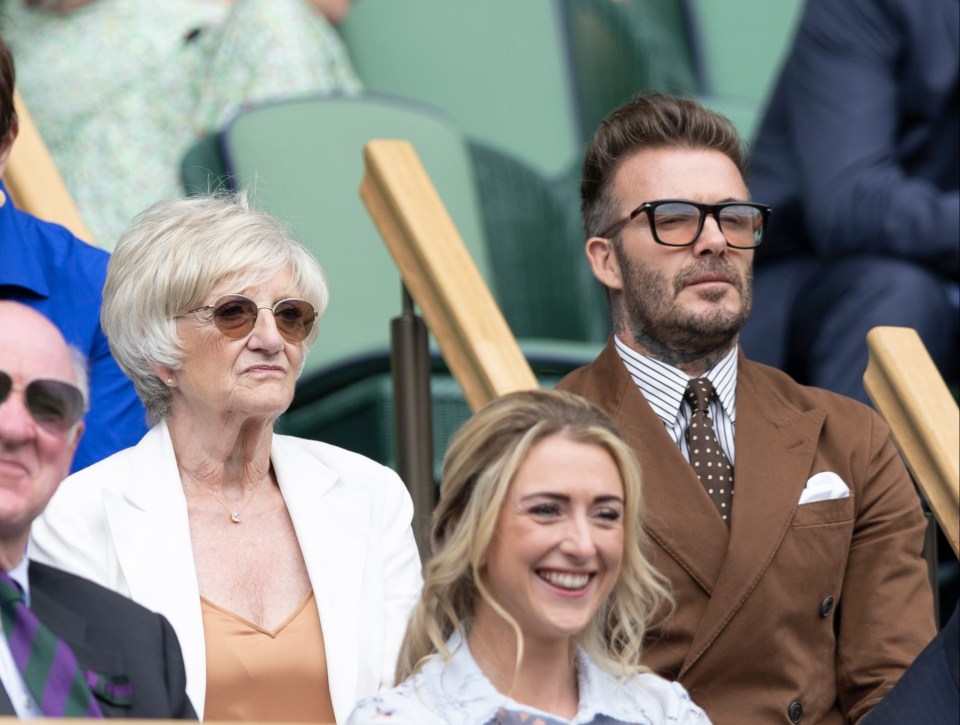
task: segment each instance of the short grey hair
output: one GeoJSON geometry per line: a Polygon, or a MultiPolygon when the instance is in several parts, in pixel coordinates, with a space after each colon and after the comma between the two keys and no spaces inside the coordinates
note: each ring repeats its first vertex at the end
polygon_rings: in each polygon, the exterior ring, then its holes
{"type": "MultiPolygon", "coordinates": [[[[164,418],[170,410],[172,392],[150,367],[152,363],[179,370],[184,352],[176,327],[176,317],[197,306],[223,279],[236,278],[238,289],[261,284],[288,270],[300,296],[312,303],[321,316],[327,307],[329,295],[324,273],[314,256],[293,238],[286,226],[270,215],[252,209],[245,192],[160,201],[143,212],[121,236],[110,259],[101,310],[101,322],[116,361],[133,382],[153,424],[164,418]]],[[[303,343],[305,354],[316,339],[318,324],[303,343]]]]}

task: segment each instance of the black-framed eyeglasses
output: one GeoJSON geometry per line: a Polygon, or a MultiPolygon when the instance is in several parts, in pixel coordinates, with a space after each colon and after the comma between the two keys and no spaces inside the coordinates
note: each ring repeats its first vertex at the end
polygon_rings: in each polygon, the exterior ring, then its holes
{"type": "Polygon", "coordinates": [[[52,378],[39,377],[30,379],[23,387],[14,385],[12,375],[0,369],[0,404],[5,403],[14,389],[22,390],[26,409],[37,424],[51,433],[62,434],[68,432],[82,417],[85,407],[84,397],[79,387],[69,382],[52,378]]]}
{"type": "Polygon", "coordinates": [[[666,199],[643,203],[631,212],[628,217],[615,223],[603,231],[599,236],[607,239],[611,238],[642,213],[647,213],[654,241],[660,245],[679,247],[692,245],[701,234],[707,214],[713,216],[725,238],[728,246],[739,249],[753,249],[761,243],[765,226],[771,210],[769,206],[751,202],[735,201],[707,204],[678,199],[666,199]]]}
{"type": "Polygon", "coordinates": [[[184,315],[208,310],[212,311],[212,319],[218,330],[226,337],[233,339],[240,339],[248,335],[253,329],[257,321],[259,310],[269,310],[273,313],[278,331],[286,341],[295,343],[303,341],[309,334],[318,315],[313,305],[305,300],[297,298],[282,299],[270,307],[258,307],[255,301],[243,295],[230,294],[220,296],[211,304],[187,310],[184,315]]]}

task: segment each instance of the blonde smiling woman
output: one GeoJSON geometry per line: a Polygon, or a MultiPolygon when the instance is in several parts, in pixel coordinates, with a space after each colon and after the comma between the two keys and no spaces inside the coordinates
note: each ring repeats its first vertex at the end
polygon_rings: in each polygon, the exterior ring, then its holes
{"type": "Polygon", "coordinates": [[[531,391],[508,395],[488,405],[463,426],[452,442],[444,461],[440,498],[431,529],[434,557],[425,568],[425,584],[406,634],[397,669],[398,687],[358,704],[350,723],[647,723],[708,723],[707,717],[679,685],[659,678],[640,664],[645,628],[667,596],[660,578],[644,558],[644,541],[640,524],[640,475],[635,459],[605,414],[576,396],[558,391],[531,391]]]}

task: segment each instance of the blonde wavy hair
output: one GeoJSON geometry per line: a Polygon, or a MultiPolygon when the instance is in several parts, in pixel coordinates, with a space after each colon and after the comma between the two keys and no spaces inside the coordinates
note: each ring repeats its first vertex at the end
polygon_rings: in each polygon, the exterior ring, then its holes
{"type": "Polygon", "coordinates": [[[561,435],[575,442],[596,445],[610,454],[620,473],[624,489],[624,549],[619,577],[610,595],[575,639],[600,668],[620,677],[648,671],[641,663],[644,636],[659,608],[673,606],[664,577],[651,566],[644,554],[649,544],[640,523],[641,503],[640,469],[632,450],[621,438],[613,422],[603,411],[576,395],[556,390],[514,392],[495,400],[476,413],[455,435],[443,461],[439,502],[433,514],[431,536],[433,556],[424,569],[424,586],[406,631],[397,666],[396,679],[399,683],[417,671],[432,654],[439,653],[446,661],[451,655],[445,643],[455,629],[466,635],[465,622],[471,620],[481,597],[510,624],[517,636],[517,667],[522,659],[523,637],[519,625],[492,596],[479,575],[506,495],[515,474],[535,444],[551,435],[561,435]]]}

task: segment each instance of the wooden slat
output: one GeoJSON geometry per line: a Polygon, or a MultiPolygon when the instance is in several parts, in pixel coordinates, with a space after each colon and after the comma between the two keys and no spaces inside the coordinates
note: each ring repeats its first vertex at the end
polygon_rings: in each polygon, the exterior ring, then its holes
{"type": "Polygon", "coordinates": [[[41,219],[62,225],[83,241],[92,242],[92,238],[77,209],[19,93],[15,92],[14,100],[19,122],[19,134],[13,146],[4,177],[5,185],[18,208],[41,219]]]}
{"type": "Polygon", "coordinates": [[[914,329],[894,327],[876,327],[868,333],[869,360],[864,379],[865,387],[876,408],[890,426],[893,437],[914,479],[923,492],[932,511],[956,554],[960,557],[960,410],[914,329]]]}
{"type": "Polygon", "coordinates": [[[360,187],[360,193],[428,327],[437,340],[444,358],[464,392],[468,404],[475,410],[494,398],[511,391],[538,387],[538,382],[411,144],[404,141],[375,140],[368,143],[364,151],[366,171],[360,187]]]}

